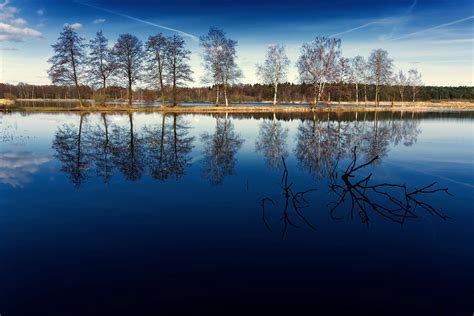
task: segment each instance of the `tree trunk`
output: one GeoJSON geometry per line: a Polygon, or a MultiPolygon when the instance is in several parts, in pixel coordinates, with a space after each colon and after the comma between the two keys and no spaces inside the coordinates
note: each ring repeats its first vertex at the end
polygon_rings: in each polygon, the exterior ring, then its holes
{"type": "Polygon", "coordinates": [[[367,105],[367,86],[368,85],[364,84],[364,91],[365,105],[367,105]]]}
{"type": "Polygon", "coordinates": [[[379,96],[378,95],[379,91],[378,84],[376,84],[375,95],[375,107],[379,106],[378,105],[378,100],[379,96]]]}
{"type": "Polygon", "coordinates": [[[277,96],[278,84],[275,84],[274,87],[274,95],[273,102],[273,106],[276,106],[277,98],[277,96]]]}
{"type": "Polygon", "coordinates": [[[132,90],[132,82],[130,78],[129,77],[128,93],[128,100],[129,106],[132,106],[133,93],[132,90]]]}
{"type": "Polygon", "coordinates": [[[215,104],[216,106],[219,105],[219,97],[220,93],[219,88],[219,84],[217,84],[216,87],[216,100],[215,104]]]}
{"type": "Polygon", "coordinates": [[[225,103],[226,107],[228,107],[228,103],[227,88],[227,83],[224,83],[224,91],[225,103]]]}
{"type": "Polygon", "coordinates": [[[358,83],[355,84],[356,92],[356,103],[359,104],[359,94],[358,83]]]}

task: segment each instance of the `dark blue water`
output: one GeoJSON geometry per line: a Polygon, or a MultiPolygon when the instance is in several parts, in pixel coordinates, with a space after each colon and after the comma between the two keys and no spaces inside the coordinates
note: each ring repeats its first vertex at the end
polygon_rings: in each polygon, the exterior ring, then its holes
{"type": "Polygon", "coordinates": [[[474,310],[474,114],[470,112],[448,113],[359,113],[338,114],[255,116],[236,115],[86,114],[0,114],[0,315],[170,315],[249,314],[328,315],[334,314],[379,315],[471,315],[474,310]],[[354,185],[371,174],[370,179],[351,189],[353,194],[368,197],[352,209],[351,192],[335,210],[330,212],[347,188],[342,176],[353,159],[354,147],[357,159],[354,168],[378,156],[374,162],[355,171],[347,178],[354,185]],[[406,195],[434,182],[433,186],[413,196],[419,203],[404,204],[406,195]],[[281,182],[285,172],[282,156],[286,164],[287,184],[281,182]]]}

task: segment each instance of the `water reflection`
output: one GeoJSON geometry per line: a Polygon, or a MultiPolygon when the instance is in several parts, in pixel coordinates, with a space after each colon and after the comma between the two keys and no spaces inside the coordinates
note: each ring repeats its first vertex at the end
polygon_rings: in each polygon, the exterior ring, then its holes
{"type": "Polygon", "coordinates": [[[59,128],[55,135],[52,147],[56,152],[55,158],[62,163],[61,171],[67,173],[70,181],[76,186],[80,186],[82,182],[86,179],[89,162],[89,158],[85,150],[83,150],[83,146],[82,139],[84,115],[80,114],[79,123],[77,126],[73,124],[66,124],[59,128]]]}
{"type": "Polygon", "coordinates": [[[281,122],[276,119],[276,115],[273,114],[273,120],[264,120],[260,125],[259,134],[256,143],[256,149],[264,155],[265,161],[268,166],[273,169],[279,168],[282,164],[282,157],[286,158],[288,155],[287,144],[288,128],[284,128],[281,122]]]}
{"type": "MultiPolygon", "coordinates": [[[[177,179],[185,175],[193,160],[192,151],[195,146],[196,137],[192,135],[192,127],[185,116],[176,114],[161,115],[159,121],[136,128],[134,124],[134,114],[130,113],[125,116],[127,124],[111,122],[109,114],[102,114],[95,124],[88,124],[86,114],[79,115],[77,123],[63,125],[56,131],[52,147],[56,152],[55,156],[62,165],[61,170],[67,173],[70,182],[79,187],[92,172],[105,183],[109,182],[115,170],[119,171],[127,180],[134,181],[139,180],[146,174],[157,180],[177,179]]],[[[391,146],[402,144],[408,147],[415,143],[420,132],[419,121],[411,117],[402,119],[394,115],[388,116],[383,114],[383,120],[377,117],[382,114],[372,113],[369,120],[368,113],[357,114],[351,119],[331,117],[329,113],[314,113],[309,117],[300,120],[296,128],[294,149],[289,151],[288,144],[289,128],[284,125],[284,121],[278,120],[275,114],[261,122],[255,142],[256,151],[261,153],[267,166],[272,169],[282,168],[282,158],[288,158],[290,151],[294,153],[300,167],[306,170],[316,178],[328,177],[334,166],[334,162],[351,156],[351,148],[357,147],[364,158],[369,159],[378,156],[377,164],[386,157],[391,146]]],[[[201,158],[201,175],[213,185],[221,185],[225,178],[235,173],[237,160],[236,156],[245,141],[236,130],[231,118],[227,115],[214,115],[215,125],[212,131],[201,133],[199,140],[202,145],[201,158]]]]}
{"type": "Polygon", "coordinates": [[[413,119],[397,120],[392,117],[388,120],[379,121],[376,111],[372,121],[367,121],[364,113],[361,121],[357,118],[353,121],[330,120],[329,114],[325,119],[315,114],[312,119],[303,121],[298,125],[297,140],[295,154],[302,168],[308,171],[317,178],[328,177],[334,166],[334,162],[344,158],[350,157],[352,148],[357,147],[366,159],[370,159],[376,156],[380,158],[375,163],[379,163],[387,154],[391,144],[398,145],[401,141],[406,146],[411,146],[416,140],[421,131],[418,126],[419,122],[413,119]]]}
{"type": "Polygon", "coordinates": [[[213,185],[218,185],[223,183],[225,177],[229,176],[234,174],[237,160],[235,156],[245,140],[235,131],[234,126],[226,113],[225,118],[216,117],[216,125],[215,130],[212,134],[208,133],[203,133],[201,136],[201,140],[204,148],[203,153],[203,164],[202,175],[213,185]]]}
{"type": "Polygon", "coordinates": [[[146,145],[147,161],[150,171],[152,177],[159,180],[165,180],[171,177],[175,177],[177,179],[185,174],[186,169],[191,166],[191,158],[190,154],[193,148],[194,137],[189,136],[189,123],[176,114],[173,114],[171,122],[166,123],[166,115],[163,115],[161,125],[155,126],[146,126],[144,129],[144,137],[146,145]]]}
{"type": "Polygon", "coordinates": [[[39,170],[40,166],[50,161],[50,158],[35,155],[31,152],[20,152],[9,151],[5,152],[0,152],[0,183],[6,184],[15,187],[21,187],[30,182],[31,180],[31,176],[39,170]]]}

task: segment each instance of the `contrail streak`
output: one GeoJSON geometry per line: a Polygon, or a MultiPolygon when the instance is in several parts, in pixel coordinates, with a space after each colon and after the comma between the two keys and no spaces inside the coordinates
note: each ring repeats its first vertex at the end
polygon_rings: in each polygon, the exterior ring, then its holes
{"type": "Polygon", "coordinates": [[[338,36],[355,31],[361,29],[365,28],[367,27],[378,23],[378,21],[373,21],[354,28],[350,29],[334,34],[330,35],[330,37],[334,37],[338,36]]]}
{"type": "Polygon", "coordinates": [[[199,41],[198,37],[189,33],[162,25],[158,24],[138,18],[128,15],[124,14],[104,8],[89,4],[76,1],[76,3],[93,8],[99,10],[118,16],[132,20],[138,22],[148,25],[167,30],[177,33],[183,36],[183,37],[187,37],[193,40],[194,41],[199,41]]]}
{"type": "Polygon", "coordinates": [[[392,41],[394,41],[411,37],[430,31],[434,30],[453,25],[474,19],[474,16],[470,16],[465,18],[457,20],[442,24],[436,26],[421,30],[411,33],[392,39],[392,41]]]}

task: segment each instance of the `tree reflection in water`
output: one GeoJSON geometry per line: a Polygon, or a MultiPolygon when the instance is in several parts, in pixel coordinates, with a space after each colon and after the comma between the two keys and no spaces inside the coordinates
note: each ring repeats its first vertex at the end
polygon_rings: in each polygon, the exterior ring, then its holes
{"type": "Polygon", "coordinates": [[[114,126],[111,137],[112,146],[111,146],[114,164],[120,170],[127,180],[135,181],[141,178],[143,174],[145,162],[144,142],[142,136],[134,131],[133,120],[133,113],[128,113],[129,121],[129,128],[117,126],[114,126]]]}
{"type": "Polygon", "coordinates": [[[160,126],[146,126],[138,131],[134,126],[133,113],[129,113],[127,125],[110,124],[107,114],[103,113],[101,117],[101,123],[84,127],[84,114],[81,114],[78,126],[71,124],[60,127],[55,134],[52,147],[56,152],[55,156],[62,164],[61,170],[67,173],[71,182],[78,187],[86,179],[89,171],[93,171],[99,177],[103,179],[104,183],[109,183],[115,169],[121,172],[127,180],[136,181],[143,177],[148,168],[152,177],[161,180],[165,180],[173,176],[177,178],[183,176],[186,169],[192,164],[190,155],[193,145],[194,137],[189,136],[189,124],[174,114],[170,123],[166,123],[166,119],[164,115],[160,126]]]}
{"type": "Polygon", "coordinates": [[[204,148],[203,153],[203,167],[202,172],[204,177],[213,185],[219,185],[223,183],[225,177],[228,176],[233,175],[235,171],[236,160],[235,156],[245,140],[236,132],[231,120],[228,118],[228,114],[226,113],[225,118],[216,117],[216,127],[213,134],[205,133],[201,135],[201,139],[204,148]]]}
{"type": "Polygon", "coordinates": [[[256,143],[256,149],[264,155],[265,161],[268,166],[273,169],[276,169],[282,166],[282,157],[286,158],[288,156],[287,145],[288,128],[284,128],[281,122],[277,120],[275,113],[273,113],[273,120],[264,120],[260,125],[259,134],[256,143]]]}
{"type": "Polygon", "coordinates": [[[146,126],[144,129],[144,135],[147,151],[148,163],[152,177],[159,180],[165,180],[173,176],[177,179],[185,174],[185,170],[191,165],[191,159],[190,154],[193,148],[194,137],[189,136],[190,125],[185,121],[180,119],[176,114],[172,114],[172,122],[166,125],[166,115],[163,113],[161,126],[154,127],[152,126],[146,126]]]}
{"type": "MultiPolygon", "coordinates": [[[[70,181],[78,187],[92,172],[108,184],[115,170],[123,174],[126,179],[134,181],[149,173],[152,178],[160,180],[182,177],[191,165],[191,154],[195,137],[190,135],[191,127],[184,116],[176,114],[162,115],[157,124],[149,124],[138,129],[134,126],[134,113],[127,114],[127,124],[113,123],[109,114],[102,113],[95,124],[87,124],[86,115],[81,113],[77,124],[64,125],[57,130],[53,143],[57,158],[62,164],[61,170],[67,173],[70,181]]],[[[373,113],[369,121],[366,117],[367,113],[356,114],[355,119],[346,119],[342,116],[335,119],[328,114],[314,112],[310,118],[298,123],[294,153],[300,167],[308,171],[317,178],[328,177],[336,161],[351,157],[351,148],[358,147],[362,156],[369,160],[376,156],[383,159],[387,154],[391,145],[403,144],[409,146],[415,143],[420,131],[417,120],[392,115],[380,121],[378,113],[373,113]]],[[[202,134],[200,138],[203,146],[202,175],[213,185],[222,184],[225,178],[235,173],[236,163],[236,154],[240,149],[244,141],[235,129],[232,120],[226,115],[216,117],[215,131],[202,134]]],[[[274,116],[262,122],[255,143],[256,150],[262,154],[267,165],[272,169],[282,168],[281,157],[288,158],[288,128],[274,116]]]]}
{"type": "Polygon", "coordinates": [[[84,114],[81,113],[78,126],[71,124],[66,124],[59,128],[55,135],[52,146],[52,148],[56,151],[55,158],[62,163],[61,171],[67,173],[70,181],[76,186],[80,186],[85,179],[88,166],[90,162],[86,150],[83,150],[82,136],[83,128],[84,114]]]}
{"type": "Polygon", "coordinates": [[[335,162],[345,158],[350,158],[352,154],[351,149],[355,147],[359,148],[364,157],[369,160],[376,156],[380,157],[373,163],[379,163],[388,153],[391,144],[397,145],[401,142],[406,146],[410,146],[415,143],[417,138],[421,131],[418,127],[418,121],[413,119],[403,120],[395,120],[393,116],[388,120],[378,120],[378,112],[374,112],[373,121],[367,121],[365,112],[361,121],[356,114],[356,120],[350,121],[330,120],[329,115],[325,119],[321,118],[315,112],[312,120],[305,120],[299,124],[296,138],[297,142],[295,154],[301,168],[307,170],[316,178],[328,177],[333,169],[335,162]]]}

